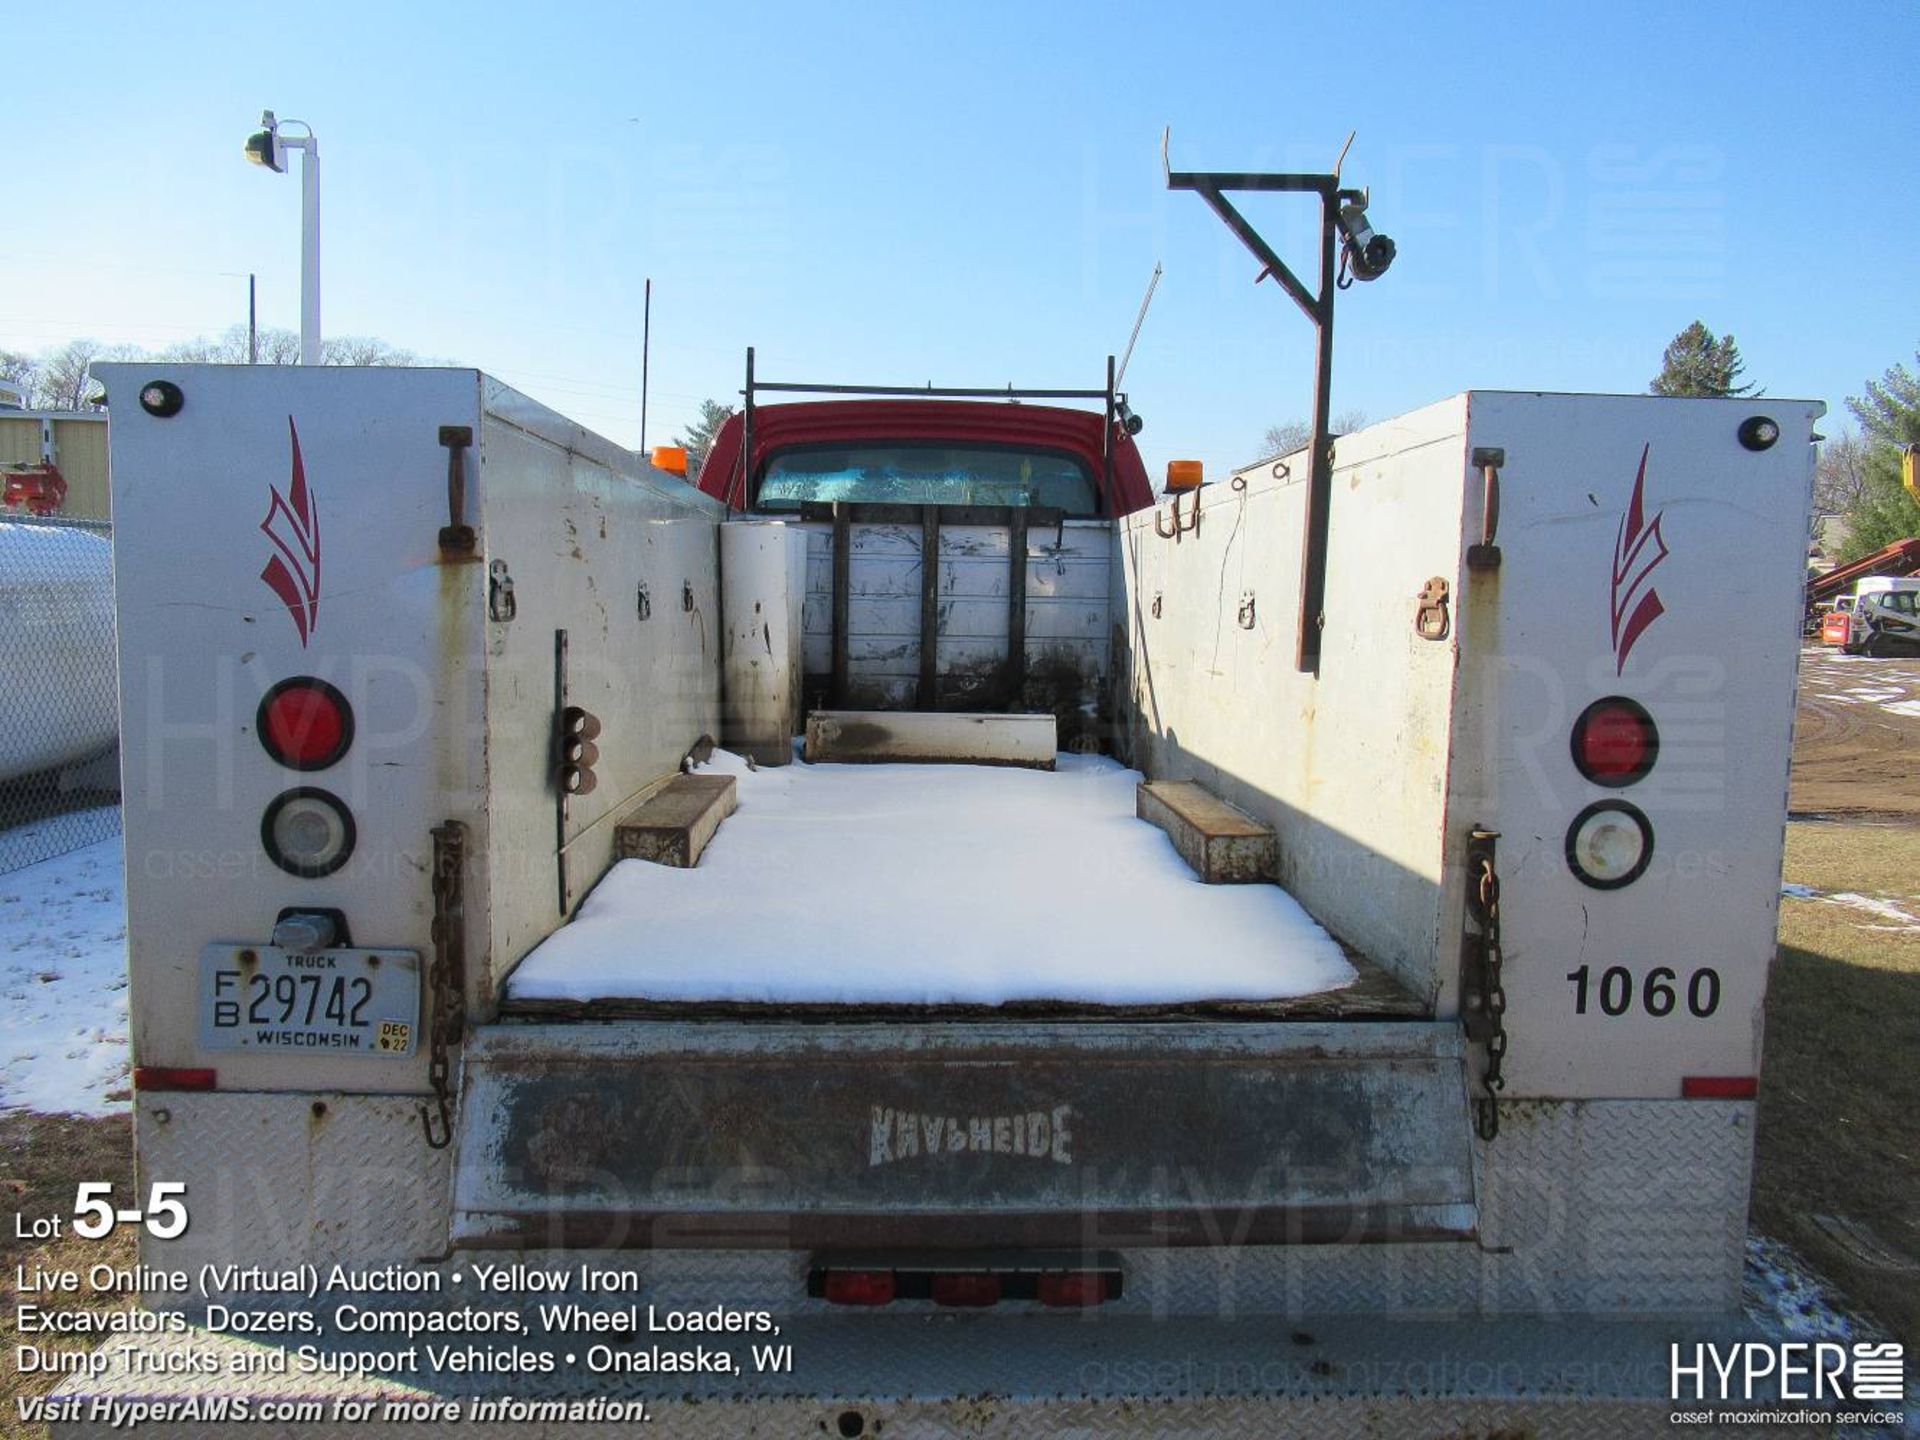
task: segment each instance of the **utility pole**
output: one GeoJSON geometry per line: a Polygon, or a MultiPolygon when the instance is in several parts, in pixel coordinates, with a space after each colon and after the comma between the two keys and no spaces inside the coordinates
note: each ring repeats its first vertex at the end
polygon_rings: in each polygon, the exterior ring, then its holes
{"type": "Polygon", "coordinates": [[[648,453],[646,440],[650,349],[650,322],[651,280],[649,276],[645,282],[643,309],[643,337],[641,413],[640,418],[640,452],[643,456],[648,453]]]}

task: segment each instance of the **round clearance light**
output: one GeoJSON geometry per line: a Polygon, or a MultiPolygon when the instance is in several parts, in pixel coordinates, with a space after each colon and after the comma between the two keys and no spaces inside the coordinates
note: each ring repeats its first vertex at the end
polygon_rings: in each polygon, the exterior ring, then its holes
{"type": "Polygon", "coordinates": [[[184,396],[180,388],[170,381],[151,381],[141,388],[138,394],[139,403],[148,413],[160,418],[168,418],[178,413],[184,407],[184,396]]]}
{"type": "Polygon", "coordinates": [[[1659,752],[1659,732],[1649,712],[1637,702],[1618,695],[1594,701],[1577,718],[1571,734],[1572,761],[1583,776],[1596,784],[1617,788],[1632,785],[1646,776],[1653,767],[1659,752]]]}
{"type": "Polygon", "coordinates": [[[1764,451],[1770,448],[1779,440],[1781,432],[1779,424],[1770,417],[1755,415],[1742,422],[1737,432],[1737,438],[1743,447],[1756,452],[1764,451]]]}
{"type": "Polygon", "coordinates": [[[1589,806],[1576,817],[1566,836],[1566,859],[1577,879],[1592,888],[1606,890],[1621,888],[1639,878],[1647,868],[1653,855],[1654,839],[1648,820],[1635,806],[1619,800],[1605,800],[1589,806]]]}
{"type": "Polygon", "coordinates": [[[313,677],[297,677],[277,683],[262,699],[256,717],[256,730],[263,746],[275,761],[297,771],[321,770],[337,762],[352,744],[354,730],[352,710],[343,694],[331,684],[313,677]]]}
{"type": "Polygon", "coordinates": [[[268,855],[279,868],[301,878],[322,878],[340,869],[352,854],[356,839],[355,823],[343,802],[325,790],[303,786],[280,794],[269,806],[262,819],[261,834],[268,855]]]}

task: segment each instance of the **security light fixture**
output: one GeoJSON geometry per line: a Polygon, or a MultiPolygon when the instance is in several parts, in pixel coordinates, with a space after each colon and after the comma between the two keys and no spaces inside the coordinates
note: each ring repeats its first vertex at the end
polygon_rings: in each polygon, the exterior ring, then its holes
{"type": "Polygon", "coordinates": [[[319,281],[319,164],[316,138],[304,120],[279,121],[271,110],[262,111],[261,129],[249,136],[242,149],[247,161],[280,174],[287,169],[287,151],[296,149],[302,152],[302,195],[301,365],[321,364],[320,294],[319,281]],[[298,126],[305,134],[290,137],[282,133],[282,126],[298,126]]]}

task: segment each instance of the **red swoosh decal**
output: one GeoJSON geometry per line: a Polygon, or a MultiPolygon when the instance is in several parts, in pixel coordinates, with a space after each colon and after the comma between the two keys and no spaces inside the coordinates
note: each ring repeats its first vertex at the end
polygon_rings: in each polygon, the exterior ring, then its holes
{"type": "Polygon", "coordinates": [[[270,556],[260,577],[286,606],[304,648],[316,626],[320,599],[321,549],[317,500],[307,480],[297,429],[290,416],[291,476],[286,496],[270,485],[269,509],[259,528],[278,552],[270,556]]]}
{"type": "Polygon", "coordinates": [[[1611,574],[1610,620],[1617,675],[1623,673],[1626,660],[1640,637],[1666,610],[1651,582],[1652,572],[1670,555],[1660,529],[1664,511],[1655,514],[1650,522],[1645,518],[1645,483],[1650,444],[1644,447],[1629,503],[1617,536],[1611,574]]]}

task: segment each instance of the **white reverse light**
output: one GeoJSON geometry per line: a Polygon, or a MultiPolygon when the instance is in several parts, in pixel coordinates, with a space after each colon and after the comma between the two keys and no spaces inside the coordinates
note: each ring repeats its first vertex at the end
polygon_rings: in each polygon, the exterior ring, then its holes
{"type": "Polygon", "coordinates": [[[1566,838],[1566,859],[1576,878],[1596,889],[1616,889],[1638,879],[1650,863],[1653,851],[1653,834],[1645,815],[1625,801],[1609,800],[1590,805],[1575,818],[1566,838]]]}
{"type": "Polygon", "coordinates": [[[301,878],[319,878],[336,872],[352,854],[356,837],[354,822],[344,803],[331,793],[310,786],[283,792],[268,808],[262,820],[262,841],[270,857],[278,867],[301,878]]]}

